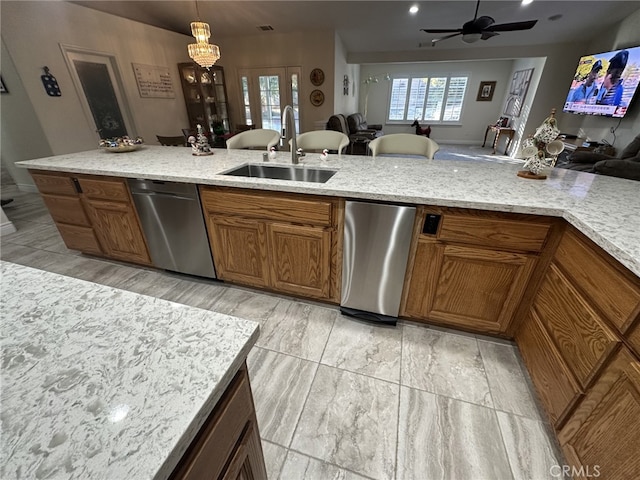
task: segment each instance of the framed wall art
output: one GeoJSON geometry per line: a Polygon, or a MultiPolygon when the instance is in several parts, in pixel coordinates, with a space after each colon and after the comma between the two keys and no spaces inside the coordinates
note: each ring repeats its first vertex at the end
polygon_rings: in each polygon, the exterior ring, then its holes
{"type": "Polygon", "coordinates": [[[492,101],[493,96],[495,89],[496,81],[484,81],[480,83],[476,101],[492,101]]]}
{"type": "Polygon", "coordinates": [[[519,117],[524,103],[534,69],[532,68],[514,72],[509,89],[509,94],[505,106],[504,114],[513,117],[519,117]]]}

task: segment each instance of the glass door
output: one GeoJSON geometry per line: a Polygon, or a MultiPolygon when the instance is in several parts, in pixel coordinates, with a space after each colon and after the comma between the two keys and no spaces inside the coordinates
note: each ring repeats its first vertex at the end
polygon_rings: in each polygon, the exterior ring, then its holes
{"type": "Polygon", "coordinates": [[[289,104],[293,105],[296,122],[296,130],[299,134],[299,89],[300,67],[282,67],[278,68],[239,70],[239,78],[242,95],[242,111],[246,125],[254,125],[258,128],[270,129],[282,131],[282,111],[285,105],[289,104]]]}

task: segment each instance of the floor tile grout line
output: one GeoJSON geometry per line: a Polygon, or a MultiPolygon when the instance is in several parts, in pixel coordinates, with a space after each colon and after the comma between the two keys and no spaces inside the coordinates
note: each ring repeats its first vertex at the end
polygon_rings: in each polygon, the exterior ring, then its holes
{"type": "Polygon", "coordinates": [[[498,411],[494,409],[493,412],[495,420],[496,421],[501,442],[509,467],[511,473],[512,479],[516,479],[515,473],[515,469],[512,463],[512,460],[509,454],[508,450],[502,429],[502,427],[498,417],[498,411]]]}
{"type": "MultiPolygon", "coordinates": [[[[325,464],[333,466],[337,468],[354,474],[365,479],[370,480],[379,480],[381,479],[364,474],[358,472],[354,470],[341,466],[337,464],[314,456],[293,448],[288,448],[287,456],[291,452],[299,454],[313,459],[321,462],[325,464]]],[[[280,479],[283,480],[292,480],[290,479],[280,479]]],[[[299,479],[302,480],[307,480],[305,479],[299,479]]]]}
{"type": "Polygon", "coordinates": [[[400,367],[399,376],[398,399],[397,421],[396,434],[395,462],[394,473],[394,480],[397,480],[398,476],[399,445],[400,441],[400,414],[401,410],[402,388],[403,387],[402,382],[403,362],[404,358],[404,341],[405,331],[404,327],[401,323],[400,326],[402,329],[400,339],[400,367]]]}

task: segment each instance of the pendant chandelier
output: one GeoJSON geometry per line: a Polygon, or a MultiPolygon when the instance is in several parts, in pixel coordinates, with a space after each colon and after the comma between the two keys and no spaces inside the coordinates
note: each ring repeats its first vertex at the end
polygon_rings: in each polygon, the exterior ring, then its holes
{"type": "Polygon", "coordinates": [[[208,41],[211,35],[209,24],[200,21],[198,5],[196,0],[196,9],[198,21],[190,23],[192,34],[196,40],[196,44],[189,44],[188,47],[189,56],[198,64],[203,67],[208,68],[215,64],[220,57],[220,50],[218,46],[210,43],[208,41]]]}

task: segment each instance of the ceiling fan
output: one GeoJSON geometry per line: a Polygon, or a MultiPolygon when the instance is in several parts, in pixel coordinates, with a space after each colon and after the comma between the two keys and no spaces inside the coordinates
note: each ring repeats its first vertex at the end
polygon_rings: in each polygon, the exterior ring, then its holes
{"type": "Polygon", "coordinates": [[[497,32],[503,32],[525,30],[531,29],[537,22],[536,20],[498,24],[495,24],[495,20],[491,17],[487,16],[482,16],[478,17],[478,12],[480,0],[477,1],[474,19],[463,24],[462,28],[454,29],[420,29],[427,33],[451,33],[439,38],[435,38],[431,40],[431,46],[435,46],[437,42],[457,36],[462,34],[462,40],[466,43],[473,43],[481,39],[485,40],[500,34],[497,32]]]}

